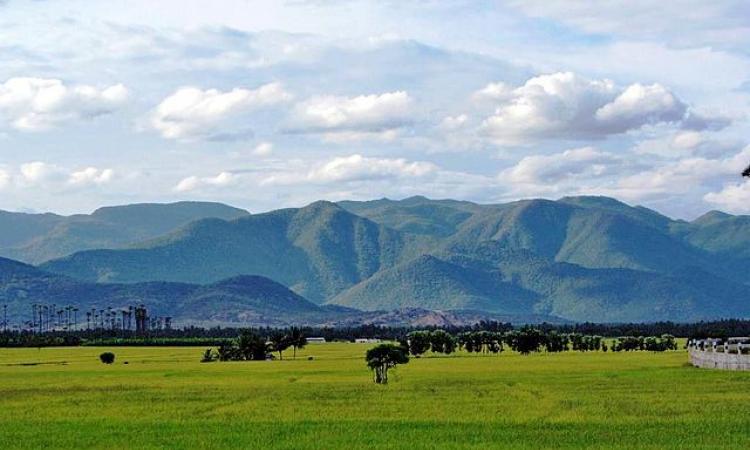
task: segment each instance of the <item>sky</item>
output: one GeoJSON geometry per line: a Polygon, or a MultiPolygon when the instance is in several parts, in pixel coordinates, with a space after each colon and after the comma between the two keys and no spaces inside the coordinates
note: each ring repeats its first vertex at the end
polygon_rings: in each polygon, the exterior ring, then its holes
{"type": "Polygon", "coordinates": [[[607,195],[689,221],[713,209],[750,215],[750,182],[739,175],[750,162],[750,6],[746,1],[670,1],[614,0],[606,3],[571,0],[520,1],[444,0],[389,1],[289,0],[160,1],[0,0],[0,209],[32,212],[87,213],[102,205],[187,200],[220,201],[256,212],[304,205],[316,200],[403,198],[415,195],[493,203],[536,197],[555,199],[570,195],[607,195]]]}

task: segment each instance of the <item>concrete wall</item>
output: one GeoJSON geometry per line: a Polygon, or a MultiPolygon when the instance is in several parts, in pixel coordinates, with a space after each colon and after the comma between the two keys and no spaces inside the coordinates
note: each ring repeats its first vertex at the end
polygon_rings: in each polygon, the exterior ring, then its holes
{"type": "Polygon", "coordinates": [[[720,352],[704,351],[690,347],[689,352],[690,363],[696,367],[729,370],[746,370],[750,371],[750,354],[736,354],[720,352]]]}

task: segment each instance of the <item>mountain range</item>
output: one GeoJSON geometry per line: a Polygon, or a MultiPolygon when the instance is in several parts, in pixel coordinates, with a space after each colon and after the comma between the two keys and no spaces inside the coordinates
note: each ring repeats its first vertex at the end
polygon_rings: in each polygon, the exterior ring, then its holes
{"type": "Polygon", "coordinates": [[[189,203],[102,208],[89,216],[69,216],[0,214],[0,254],[37,264],[40,273],[83,284],[89,290],[144,288],[157,281],[166,286],[193,286],[183,301],[169,304],[173,315],[193,320],[204,316],[221,323],[265,320],[273,324],[304,316],[314,321],[368,320],[391,311],[454,313],[466,317],[467,311],[498,317],[607,322],[671,320],[688,321],[726,317],[750,317],[750,216],[736,216],[714,211],[692,221],[674,220],[644,207],[632,206],[608,197],[568,197],[555,201],[534,199],[494,205],[413,197],[399,201],[385,199],[363,202],[316,202],[305,207],[254,214],[219,204],[189,203]],[[248,295],[236,304],[222,296],[208,296],[199,302],[192,300],[201,289],[216,290],[249,276],[286,288],[299,300],[293,307],[269,295],[271,304],[285,305],[269,311],[267,304],[247,303],[248,295]]]}

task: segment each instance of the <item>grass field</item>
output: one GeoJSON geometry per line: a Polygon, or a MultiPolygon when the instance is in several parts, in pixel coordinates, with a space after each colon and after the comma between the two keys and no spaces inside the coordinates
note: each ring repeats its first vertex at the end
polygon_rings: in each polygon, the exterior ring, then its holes
{"type": "Polygon", "coordinates": [[[266,362],[198,363],[203,348],[113,348],[118,360],[110,367],[97,361],[101,348],[0,349],[0,448],[290,448],[344,449],[359,448],[579,448],[750,448],[750,374],[697,369],[688,366],[686,352],[650,353],[580,353],[484,356],[423,357],[393,371],[389,386],[375,386],[362,358],[368,345],[348,344],[311,344],[293,360],[266,362]]]}

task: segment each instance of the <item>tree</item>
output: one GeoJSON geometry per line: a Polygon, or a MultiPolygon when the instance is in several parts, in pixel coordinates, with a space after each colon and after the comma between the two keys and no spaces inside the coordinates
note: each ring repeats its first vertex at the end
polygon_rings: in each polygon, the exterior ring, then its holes
{"type": "Polygon", "coordinates": [[[512,332],[508,336],[509,345],[513,350],[525,355],[530,353],[539,351],[544,339],[544,337],[539,330],[529,326],[524,326],[521,330],[512,332]]]}
{"type": "Polygon", "coordinates": [[[547,352],[562,352],[567,350],[568,346],[568,335],[560,334],[554,331],[550,331],[545,337],[544,342],[544,346],[547,352]]]}
{"type": "Polygon", "coordinates": [[[374,372],[374,382],[378,384],[387,384],[388,380],[388,370],[399,364],[405,364],[409,362],[409,358],[407,349],[393,344],[381,344],[366,351],[365,359],[369,368],[374,372]]]}
{"type": "Polygon", "coordinates": [[[235,342],[231,341],[232,342],[223,342],[218,346],[217,351],[217,356],[220,361],[229,361],[239,359],[239,353],[238,348],[235,342]]]}
{"type": "Polygon", "coordinates": [[[411,354],[417,357],[423,354],[429,350],[431,345],[430,338],[430,333],[426,331],[414,331],[407,334],[408,349],[411,354]]]}
{"type": "Polygon", "coordinates": [[[114,363],[115,358],[115,354],[111,352],[102,352],[99,357],[101,362],[105,364],[110,364],[114,363]]]}
{"type": "Polygon", "coordinates": [[[280,331],[274,331],[269,338],[271,346],[271,350],[279,353],[279,359],[283,361],[283,351],[291,346],[291,341],[288,335],[280,331]]]}
{"type": "Polygon", "coordinates": [[[750,166],[749,166],[742,172],[742,176],[750,178],[750,166]]]}
{"type": "Polygon", "coordinates": [[[268,348],[267,347],[266,341],[256,334],[249,330],[243,330],[240,335],[237,341],[237,351],[240,359],[249,360],[265,360],[268,348]]]}
{"type": "Polygon", "coordinates": [[[455,352],[457,344],[456,339],[449,333],[443,330],[436,330],[429,333],[429,339],[432,352],[438,353],[449,354],[455,352]]]}
{"type": "Polygon", "coordinates": [[[306,338],[299,327],[292,327],[289,331],[288,335],[290,344],[293,348],[293,356],[296,360],[296,353],[297,349],[301,349],[305,347],[307,343],[306,338]]]}

